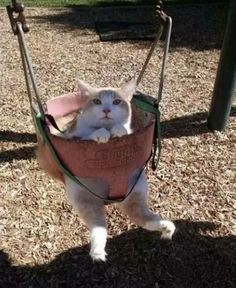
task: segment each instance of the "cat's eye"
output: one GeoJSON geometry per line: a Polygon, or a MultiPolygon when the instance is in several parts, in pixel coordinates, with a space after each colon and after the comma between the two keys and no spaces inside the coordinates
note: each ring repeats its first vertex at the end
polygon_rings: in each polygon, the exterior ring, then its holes
{"type": "Polygon", "coordinates": [[[96,105],[100,105],[101,104],[101,100],[100,100],[96,98],[94,100],[93,98],[93,103],[96,105]]]}
{"type": "Polygon", "coordinates": [[[121,100],[119,99],[115,99],[113,102],[114,105],[119,105],[121,102],[121,100]]]}

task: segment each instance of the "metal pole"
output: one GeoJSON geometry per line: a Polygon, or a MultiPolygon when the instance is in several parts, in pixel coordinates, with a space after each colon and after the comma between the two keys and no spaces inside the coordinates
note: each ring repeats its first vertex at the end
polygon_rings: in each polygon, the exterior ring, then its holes
{"type": "Polygon", "coordinates": [[[210,109],[207,123],[209,130],[216,130],[221,131],[225,129],[230,113],[231,108],[236,87],[236,0],[231,0],[231,3],[229,7],[229,11],[227,24],[218,67],[210,109]]]}

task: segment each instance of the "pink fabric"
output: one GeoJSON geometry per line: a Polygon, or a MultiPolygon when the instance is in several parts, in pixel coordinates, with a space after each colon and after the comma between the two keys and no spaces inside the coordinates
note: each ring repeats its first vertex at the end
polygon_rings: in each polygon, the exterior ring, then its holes
{"type": "Polygon", "coordinates": [[[47,113],[50,114],[55,118],[57,118],[62,117],[74,112],[78,111],[80,108],[84,103],[84,102],[79,92],[70,92],[72,93],[65,94],[58,97],[52,99],[47,102],[47,113]]]}

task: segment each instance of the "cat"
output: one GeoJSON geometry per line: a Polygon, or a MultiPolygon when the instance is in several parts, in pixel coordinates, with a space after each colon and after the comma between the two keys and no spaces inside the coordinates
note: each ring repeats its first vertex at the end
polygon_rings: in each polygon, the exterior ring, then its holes
{"type": "Polygon", "coordinates": [[[81,80],[78,80],[78,91],[83,97],[87,98],[86,105],[81,114],[79,114],[77,118],[71,126],[67,130],[65,137],[68,138],[78,137],[83,140],[93,140],[99,143],[105,143],[112,137],[120,137],[124,135],[132,133],[131,124],[131,105],[130,103],[132,96],[134,84],[134,79],[119,89],[109,88],[100,88],[100,89],[92,87],[81,80]]]}
{"type": "MultiPolygon", "coordinates": [[[[132,133],[131,122],[132,111],[131,106],[131,100],[136,89],[136,81],[133,79],[123,84],[120,88],[96,88],[91,86],[84,81],[78,80],[78,92],[86,100],[81,112],[67,128],[66,132],[61,136],[69,139],[76,138],[95,141],[98,143],[107,143],[111,137],[120,137],[132,133]]],[[[90,231],[90,238],[91,242],[90,255],[94,261],[106,261],[106,255],[105,249],[107,237],[106,221],[105,214],[104,201],[96,197],[65,175],[64,178],[65,187],[69,201],[73,207],[78,213],[90,231]]],[[[146,174],[143,171],[132,192],[124,201],[117,203],[118,208],[128,215],[134,223],[148,230],[161,232],[161,238],[171,239],[176,227],[172,221],[164,220],[158,215],[150,211],[147,204],[147,194],[148,188],[146,174]]],[[[93,191],[93,192],[102,197],[106,197],[108,186],[101,180],[93,178],[80,178],[78,179],[93,191]]],[[[138,173],[140,174],[140,169],[136,169],[129,177],[129,191],[133,185],[138,173]]]]}

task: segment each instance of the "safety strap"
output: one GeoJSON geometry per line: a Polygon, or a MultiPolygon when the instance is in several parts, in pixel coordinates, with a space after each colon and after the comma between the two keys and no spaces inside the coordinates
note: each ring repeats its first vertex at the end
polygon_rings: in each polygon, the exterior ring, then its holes
{"type": "Polygon", "coordinates": [[[49,114],[45,114],[45,117],[54,128],[62,134],[65,132],[61,130],[58,126],[53,116],[49,114]]]}
{"type": "Polygon", "coordinates": [[[154,172],[157,168],[160,159],[161,149],[161,133],[160,126],[161,128],[160,119],[160,115],[159,104],[155,102],[153,103],[152,103],[147,100],[147,95],[144,94],[138,91],[133,97],[133,101],[136,106],[143,111],[153,114],[155,118],[155,125],[153,139],[153,150],[151,160],[152,158],[151,165],[152,169],[154,172]],[[157,159],[156,158],[157,148],[158,152],[157,159]]]}

